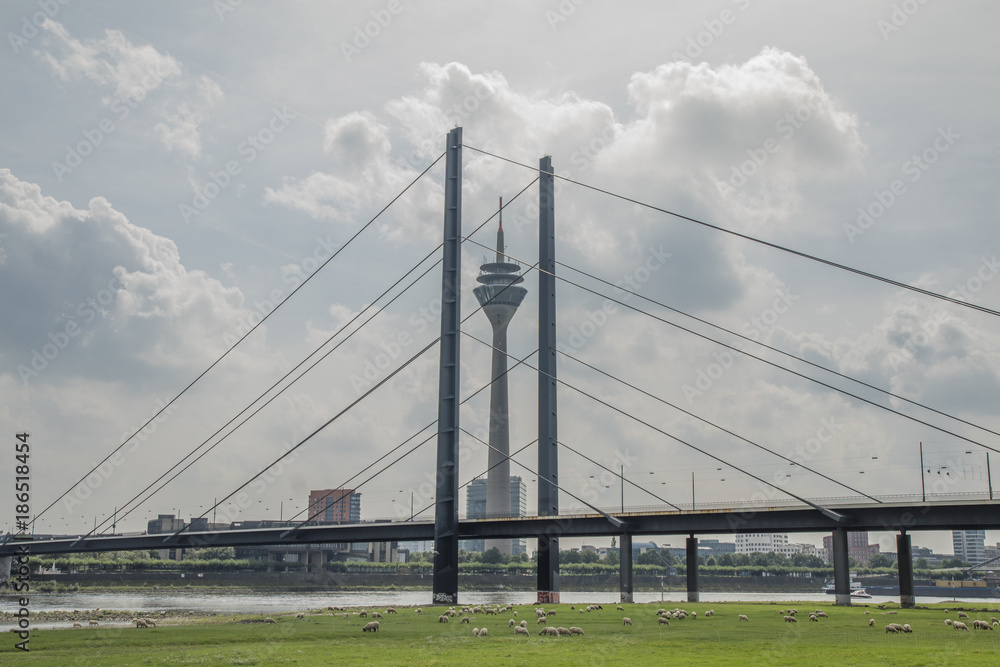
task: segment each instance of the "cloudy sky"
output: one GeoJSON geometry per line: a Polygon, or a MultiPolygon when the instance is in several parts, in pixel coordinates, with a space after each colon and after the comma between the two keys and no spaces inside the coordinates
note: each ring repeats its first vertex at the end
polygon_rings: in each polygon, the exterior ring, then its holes
{"type": "MultiPolygon", "coordinates": [[[[317,269],[444,151],[447,130],[461,124],[466,145],[531,165],[550,154],[558,174],[735,231],[986,307],[1000,308],[996,234],[998,138],[994,4],[869,1],[508,2],[240,3],[230,0],[166,3],[39,0],[2,3],[2,81],[7,100],[0,110],[0,300],[0,429],[31,432],[33,508],[40,512],[109,455],[295,289],[295,295],[111,460],[42,516],[39,531],[80,531],[104,520],[214,434],[314,350],[341,345],[291,388],[118,524],[137,531],[159,512],[197,516],[383,379],[438,336],[443,159],[330,263],[317,269]],[[387,298],[376,299],[416,266],[387,298]]],[[[567,387],[560,388],[560,440],[674,504],[697,503],[731,505],[753,498],[919,495],[922,475],[930,493],[987,495],[986,453],[1000,438],[758,347],[756,340],[996,432],[1000,371],[1000,326],[995,317],[799,258],[565,182],[557,193],[557,252],[564,281],[558,286],[561,379],[659,428],[655,431],[567,387]],[[721,347],[662,320],[720,340],[952,432],[937,431],[721,347]],[[833,479],[821,478],[660,402],[666,401],[833,479]],[[656,396],[644,395],[579,363],[584,362],[656,396]],[[722,459],[725,465],[666,436],[664,431],[722,459]],[[745,335],[721,332],[682,313],[745,335]],[[775,483],[764,486],[736,468],[775,483]]],[[[288,517],[303,508],[309,490],[341,485],[436,419],[436,345],[247,489],[241,519],[288,517]]],[[[431,504],[434,438],[362,488],[364,518],[391,517],[431,504]]],[[[464,225],[467,235],[534,180],[532,170],[464,149],[464,225]]],[[[568,492],[609,509],[621,503],[620,481],[567,448],[561,455],[561,484],[568,492]]],[[[527,268],[537,260],[537,187],[532,186],[505,211],[507,252],[527,268]]],[[[510,373],[513,451],[535,439],[536,375],[524,366],[510,373]]],[[[536,349],[537,280],[527,273],[528,296],[511,326],[510,353],[520,358],[536,349]]],[[[463,339],[463,397],[489,383],[489,349],[469,336],[463,339]]],[[[486,249],[471,242],[463,246],[464,314],[475,310],[471,287],[486,249]]],[[[469,436],[463,444],[462,483],[486,470],[486,449],[469,436]]],[[[463,407],[463,426],[474,433],[488,424],[487,391],[463,407]]],[[[950,535],[916,535],[913,542],[950,553],[950,535]]],[[[655,497],[625,485],[626,506],[660,505],[655,497]]],[[[463,329],[479,338],[489,335],[484,315],[475,313],[463,329]]],[[[532,509],[537,486],[531,471],[512,465],[527,481],[532,509]]],[[[495,220],[471,239],[494,245],[495,220]]],[[[529,446],[515,459],[534,470],[536,451],[529,446]]],[[[14,512],[4,493],[2,526],[14,512]]]]}

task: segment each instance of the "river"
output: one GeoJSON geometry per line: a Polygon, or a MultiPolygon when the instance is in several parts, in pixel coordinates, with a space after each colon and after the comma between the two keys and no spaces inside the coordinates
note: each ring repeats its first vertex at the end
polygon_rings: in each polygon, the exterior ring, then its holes
{"type": "MultiPolygon", "coordinates": [[[[198,614],[271,614],[337,606],[354,607],[420,606],[430,604],[431,591],[322,592],[231,593],[184,592],[114,593],[35,593],[30,596],[30,611],[66,611],[91,609],[124,610],[149,613],[164,611],[184,612],[193,611],[198,614]]],[[[702,592],[701,603],[732,601],[771,602],[801,601],[831,603],[834,596],[823,593],[804,593],[702,592]]],[[[495,591],[491,592],[459,592],[459,604],[533,604],[536,598],[535,593],[528,591],[495,591]]],[[[562,592],[561,601],[566,604],[617,603],[619,598],[617,592],[603,591],[599,592],[562,592]]],[[[638,603],[661,602],[679,604],[686,603],[686,593],[681,591],[666,592],[636,592],[633,600],[638,603]]],[[[856,604],[899,603],[899,597],[874,596],[870,599],[860,600],[856,604]]],[[[958,602],[981,606],[997,606],[999,599],[959,599],[958,602]]],[[[0,609],[15,610],[16,597],[3,594],[0,598],[0,609]]],[[[918,604],[954,601],[951,597],[918,597],[918,604]]]]}

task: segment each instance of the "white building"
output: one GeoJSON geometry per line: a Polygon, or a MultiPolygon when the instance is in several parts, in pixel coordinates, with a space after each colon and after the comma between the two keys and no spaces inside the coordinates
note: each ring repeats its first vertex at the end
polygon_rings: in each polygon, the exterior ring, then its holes
{"type": "Polygon", "coordinates": [[[972,530],[970,531],[953,531],[953,544],[955,557],[973,565],[979,564],[986,560],[985,539],[985,530],[972,530]]]}
{"type": "Polygon", "coordinates": [[[772,552],[788,556],[800,552],[799,547],[788,543],[788,534],[752,533],[737,533],[735,537],[735,552],[744,554],[755,553],[767,553],[772,552]]]}

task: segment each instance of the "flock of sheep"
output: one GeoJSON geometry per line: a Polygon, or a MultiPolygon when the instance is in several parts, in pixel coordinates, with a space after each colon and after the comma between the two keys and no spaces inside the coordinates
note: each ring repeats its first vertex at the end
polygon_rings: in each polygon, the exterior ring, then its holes
{"type": "MultiPolygon", "coordinates": [[[[995,617],[991,617],[991,621],[975,620],[972,621],[974,629],[979,629],[992,631],[996,627],[1000,627],[1000,621],[995,617]]],[[[957,630],[969,631],[969,629],[965,622],[957,621],[953,621],[950,619],[945,619],[945,624],[952,627],[957,630]]],[[[969,619],[968,614],[962,611],[957,611],[957,618],[962,618],[969,619]]],[[[887,626],[887,633],[889,631],[887,626]]]]}

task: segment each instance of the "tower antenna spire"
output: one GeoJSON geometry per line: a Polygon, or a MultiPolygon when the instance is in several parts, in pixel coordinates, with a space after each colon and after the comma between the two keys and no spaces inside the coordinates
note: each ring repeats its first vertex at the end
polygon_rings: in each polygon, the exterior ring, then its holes
{"type": "Polygon", "coordinates": [[[501,232],[502,230],[502,212],[503,208],[502,197],[501,195],[499,198],[499,228],[501,232]]]}

